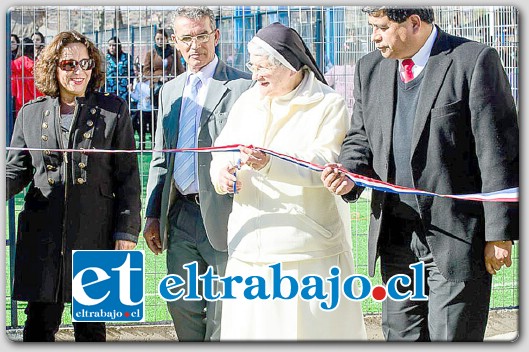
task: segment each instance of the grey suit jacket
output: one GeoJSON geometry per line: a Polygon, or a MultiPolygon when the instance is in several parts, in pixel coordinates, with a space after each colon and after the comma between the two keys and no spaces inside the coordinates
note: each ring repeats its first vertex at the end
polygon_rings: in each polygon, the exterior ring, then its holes
{"type": "MultiPolygon", "coordinates": [[[[519,186],[519,133],[516,109],[508,81],[497,52],[488,46],[450,35],[438,29],[438,35],[425,70],[412,135],[412,154],[410,162],[415,188],[442,194],[464,194],[496,191],[519,186]]],[[[465,281],[485,273],[483,254],[485,241],[518,239],[519,225],[518,205],[511,203],[485,203],[426,196],[417,196],[421,219],[427,232],[427,240],[439,270],[447,280],[465,281]]],[[[351,128],[344,141],[339,160],[345,167],[353,172],[391,183],[390,158],[396,100],[397,60],[384,59],[377,50],[365,56],[356,64],[355,83],[355,103],[351,128]]],[[[385,193],[374,191],[372,197],[369,236],[369,273],[373,276],[381,237],[387,230],[384,221],[385,193]]],[[[348,201],[356,200],[362,190],[356,187],[343,198],[348,201]]]]}
{"type": "MultiPolygon", "coordinates": [[[[210,83],[198,130],[198,147],[211,147],[225,124],[232,105],[244,91],[248,89],[252,83],[250,74],[231,68],[220,60],[210,83]]],[[[227,251],[227,227],[228,217],[232,209],[232,198],[227,195],[218,195],[213,188],[209,175],[210,163],[212,158],[210,153],[198,153],[198,170],[200,207],[207,235],[211,245],[218,251],[227,251]]],[[[151,162],[147,190],[147,203],[146,216],[160,218],[160,230],[164,250],[167,243],[167,218],[168,212],[173,203],[180,201],[172,174],[174,167],[174,153],[166,153],[155,152],[151,162]]],[[[155,139],[155,150],[176,148],[178,138],[179,118],[186,75],[183,74],[163,85],[160,92],[160,109],[157,116],[158,121],[155,139]]]]}

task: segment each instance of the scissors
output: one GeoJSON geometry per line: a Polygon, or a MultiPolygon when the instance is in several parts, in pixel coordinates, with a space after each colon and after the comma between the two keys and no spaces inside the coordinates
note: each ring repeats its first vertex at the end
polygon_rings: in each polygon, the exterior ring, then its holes
{"type": "MultiPolygon", "coordinates": [[[[239,158],[236,165],[236,170],[240,170],[241,166],[241,159],[239,158]]],[[[236,194],[237,194],[236,181],[234,181],[233,184],[233,193],[236,194]]],[[[235,171],[234,174],[235,178],[237,175],[237,171],[235,171]]]]}

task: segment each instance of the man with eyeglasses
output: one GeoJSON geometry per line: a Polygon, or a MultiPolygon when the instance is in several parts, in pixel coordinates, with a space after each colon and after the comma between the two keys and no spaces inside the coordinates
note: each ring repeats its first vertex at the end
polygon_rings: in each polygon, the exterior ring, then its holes
{"type": "MultiPolygon", "coordinates": [[[[176,274],[183,278],[188,277],[184,265],[196,261],[200,269],[199,276],[212,266],[214,275],[224,276],[227,259],[227,225],[232,206],[232,198],[227,195],[218,195],[214,190],[209,177],[211,153],[169,153],[155,152],[151,163],[147,191],[146,221],[144,235],[148,246],[156,255],[167,249],[167,264],[168,274],[176,274]]],[[[233,103],[251,84],[251,75],[228,66],[216,56],[215,50],[221,34],[216,27],[214,13],[207,7],[181,7],[176,10],[173,24],[174,34],[172,38],[187,64],[187,72],[168,82],[161,88],[155,146],[157,150],[178,148],[211,147],[223,128],[233,103]]],[[[179,341],[206,341],[219,340],[220,335],[221,303],[202,300],[188,300],[180,299],[167,304],[173,320],[176,333],[179,341]]]]}
{"type": "MultiPolygon", "coordinates": [[[[324,185],[334,194],[341,195],[346,202],[356,202],[364,189],[345,176],[340,167],[352,172],[401,186],[442,194],[469,194],[494,192],[519,186],[519,136],[518,117],[508,80],[497,51],[486,45],[448,34],[435,24],[433,7],[370,6],[362,8],[372,29],[371,40],[377,49],[357,60],[354,78],[354,107],[351,127],[343,142],[337,164],[328,164],[322,174],[324,185]]],[[[368,273],[374,277],[378,257],[383,284],[400,275],[412,276],[412,264],[424,262],[424,290],[426,299],[387,299],[382,302],[382,331],[387,341],[484,341],[490,304],[492,276],[504,266],[512,266],[512,241],[519,239],[519,208],[517,203],[499,202],[480,202],[422,195],[387,193],[374,189],[372,193],[368,242],[368,273]]],[[[418,279],[408,287],[416,286],[418,279]]]]}

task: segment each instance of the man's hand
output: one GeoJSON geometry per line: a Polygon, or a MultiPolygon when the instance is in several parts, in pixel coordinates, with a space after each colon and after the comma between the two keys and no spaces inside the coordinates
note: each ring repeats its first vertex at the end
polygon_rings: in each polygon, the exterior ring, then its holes
{"type": "Polygon", "coordinates": [[[355,185],[353,181],[346,177],[344,173],[339,170],[339,168],[343,168],[341,164],[331,163],[326,164],[321,176],[321,179],[325,187],[332,193],[338,195],[344,195],[348,193],[352,190],[355,185]]]}
{"type": "Polygon", "coordinates": [[[162,252],[162,246],[160,236],[160,224],[158,218],[147,218],[144,229],[143,235],[150,250],[156,255],[161,254],[162,252]]]}
{"type": "Polygon", "coordinates": [[[490,274],[495,275],[500,269],[503,265],[509,268],[512,264],[511,256],[512,246],[512,241],[508,240],[509,241],[494,241],[486,242],[484,253],[484,257],[486,269],[490,274]]]}
{"type": "Polygon", "coordinates": [[[136,247],[136,243],[131,241],[123,240],[119,240],[115,241],[115,250],[132,250],[136,247]]]}

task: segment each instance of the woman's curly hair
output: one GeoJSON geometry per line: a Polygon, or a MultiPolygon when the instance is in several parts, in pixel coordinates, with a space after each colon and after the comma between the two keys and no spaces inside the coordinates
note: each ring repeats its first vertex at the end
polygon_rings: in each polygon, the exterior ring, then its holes
{"type": "Polygon", "coordinates": [[[104,85],[105,77],[103,56],[97,47],[85,36],[76,31],[63,31],[56,35],[50,43],[46,45],[36,62],[34,72],[36,88],[44,94],[53,97],[58,97],[60,93],[59,84],[57,77],[58,60],[64,47],[70,44],[77,43],[83,43],[87,49],[89,57],[94,60],[95,66],[92,70],[91,77],[87,87],[87,91],[98,91],[104,85]]]}

